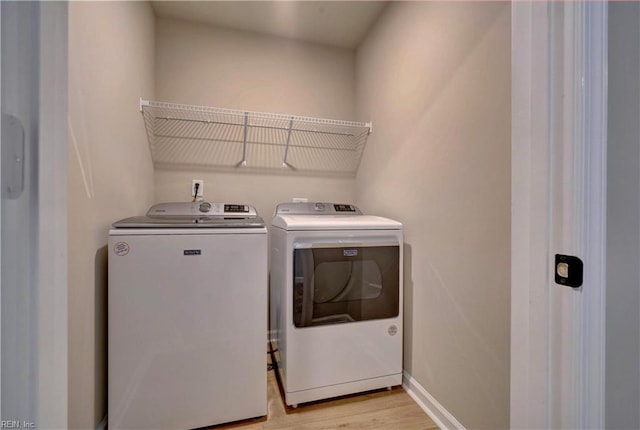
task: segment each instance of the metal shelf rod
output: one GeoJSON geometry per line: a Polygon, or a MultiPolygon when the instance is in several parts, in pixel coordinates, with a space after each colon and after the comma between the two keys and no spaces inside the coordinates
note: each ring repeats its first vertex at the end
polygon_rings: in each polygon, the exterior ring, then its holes
{"type": "MultiPolygon", "coordinates": [[[[292,116],[280,114],[249,111],[245,111],[217,108],[211,108],[199,106],[180,105],[174,104],[146,101],[142,100],[141,105],[141,111],[144,112],[144,107],[167,111],[177,111],[189,114],[208,114],[227,115],[243,117],[244,115],[248,115],[252,118],[259,119],[288,121],[292,116]]],[[[299,122],[306,122],[316,124],[341,126],[352,127],[361,127],[372,128],[372,124],[347,121],[331,119],[327,119],[298,116],[293,116],[294,121],[299,122]]]]}
{"type": "Polygon", "coordinates": [[[162,117],[158,116],[157,119],[172,121],[194,122],[212,125],[223,125],[239,127],[244,127],[266,129],[287,131],[288,132],[292,131],[296,132],[320,134],[354,137],[357,134],[326,131],[284,127],[260,125],[249,125],[227,122],[211,120],[189,119],[182,118],[162,117]]]}
{"type": "MultiPolygon", "coordinates": [[[[221,139],[201,137],[190,137],[171,135],[161,135],[159,134],[155,137],[167,139],[180,139],[207,142],[230,143],[243,143],[243,140],[221,139]]],[[[289,144],[289,148],[310,149],[317,149],[334,151],[353,152],[359,151],[358,149],[350,148],[344,148],[325,146],[316,146],[296,144],[289,144]]],[[[286,147],[286,144],[260,141],[247,140],[246,145],[257,145],[275,147],[286,147]]]]}

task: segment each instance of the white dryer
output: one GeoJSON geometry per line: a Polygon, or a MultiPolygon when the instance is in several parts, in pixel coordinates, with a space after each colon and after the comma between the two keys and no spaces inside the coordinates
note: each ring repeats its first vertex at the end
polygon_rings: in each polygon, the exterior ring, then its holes
{"type": "Polygon", "coordinates": [[[177,429],[196,428],[267,415],[266,371],[267,309],[267,230],[253,207],[246,205],[201,202],[160,204],[153,206],[145,216],[125,219],[115,223],[109,233],[108,346],[108,429],[177,429]]]}
{"type": "Polygon", "coordinates": [[[387,218],[363,215],[359,209],[350,204],[306,203],[284,203],[277,206],[270,233],[270,257],[271,279],[270,306],[271,342],[284,391],[286,404],[291,405],[348,394],[398,385],[402,383],[403,325],[403,232],[401,223],[387,218]]]}

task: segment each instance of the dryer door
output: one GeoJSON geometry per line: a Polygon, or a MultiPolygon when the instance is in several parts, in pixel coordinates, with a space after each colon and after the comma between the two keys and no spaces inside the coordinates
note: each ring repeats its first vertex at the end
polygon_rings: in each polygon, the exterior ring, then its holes
{"type": "Polygon", "coordinates": [[[398,243],[356,244],[335,244],[320,243],[299,245],[294,250],[294,285],[293,320],[296,327],[306,327],[320,325],[345,323],[376,319],[391,318],[399,315],[399,269],[400,251],[398,243]]]}

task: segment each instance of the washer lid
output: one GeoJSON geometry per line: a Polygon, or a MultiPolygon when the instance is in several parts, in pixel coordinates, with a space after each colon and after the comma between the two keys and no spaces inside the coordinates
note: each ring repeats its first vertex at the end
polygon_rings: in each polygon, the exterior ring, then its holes
{"type": "Polygon", "coordinates": [[[264,227],[264,221],[258,215],[254,207],[250,205],[242,204],[198,202],[176,202],[174,203],[163,203],[152,206],[145,216],[141,216],[126,218],[113,223],[113,227],[118,228],[247,228],[264,227]]]}
{"type": "Polygon", "coordinates": [[[230,219],[210,217],[205,216],[199,217],[160,217],[138,216],[123,219],[113,223],[113,227],[118,228],[215,228],[261,228],[265,226],[264,221],[259,217],[247,219],[242,219],[234,218],[230,219]]]}
{"type": "Polygon", "coordinates": [[[386,218],[376,216],[364,215],[346,216],[336,215],[326,215],[322,216],[312,215],[276,215],[272,221],[272,226],[290,231],[303,230],[307,231],[314,230],[401,230],[403,227],[400,222],[386,218]]]}

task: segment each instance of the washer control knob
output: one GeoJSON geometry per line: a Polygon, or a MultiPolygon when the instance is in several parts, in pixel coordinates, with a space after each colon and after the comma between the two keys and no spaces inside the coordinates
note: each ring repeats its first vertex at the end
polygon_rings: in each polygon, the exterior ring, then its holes
{"type": "Polygon", "coordinates": [[[316,203],[315,206],[315,210],[320,211],[324,211],[325,209],[325,204],[321,203],[316,203]]]}
{"type": "Polygon", "coordinates": [[[210,203],[206,202],[204,202],[200,204],[199,207],[200,212],[207,213],[205,212],[210,212],[212,207],[210,203]]]}

